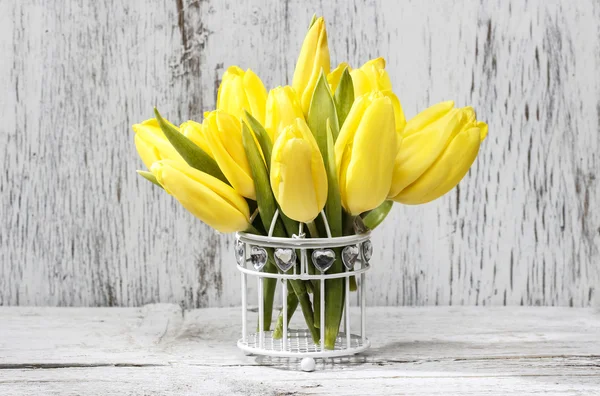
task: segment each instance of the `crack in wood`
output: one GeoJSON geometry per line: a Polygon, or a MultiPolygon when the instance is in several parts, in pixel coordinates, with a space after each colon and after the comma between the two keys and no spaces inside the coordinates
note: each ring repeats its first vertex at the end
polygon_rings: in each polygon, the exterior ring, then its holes
{"type": "Polygon", "coordinates": [[[115,368],[124,367],[128,368],[143,367],[157,367],[170,366],[170,364],[162,364],[158,363],[154,364],[150,363],[20,363],[18,364],[0,364],[0,370],[36,369],[52,369],[75,368],[88,368],[117,367],[115,368]]]}

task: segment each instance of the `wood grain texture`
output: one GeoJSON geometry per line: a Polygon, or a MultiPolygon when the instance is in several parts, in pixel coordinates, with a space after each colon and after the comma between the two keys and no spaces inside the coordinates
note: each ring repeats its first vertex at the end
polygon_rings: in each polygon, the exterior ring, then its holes
{"type": "Polygon", "coordinates": [[[231,253],[232,236],[220,236],[185,212],[175,201],[134,174],[142,165],[136,155],[130,125],[150,117],[153,104],[174,122],[201,118],[203,111],[213,108],[220,77],[230,63],[254,69],[268,87],[289,83],[302,38],[313,11],[326,16],[333,64],[347,59],[354,67],[373,57],[384,55],[394,87],[409,118],[434,102],[453,98],[460,106],[472,104],[491,129],[475,165],[456,190],[433,203],[417,207],[398,206],[375,236],[374,268],[370,275],[368,305],[557,305],[588,306],[600,299],[600,184],[597,173],[600,168],[600,5],[595,1],[560,2],[422,1],[243,1],[153,0],[80,2],[75,1],[12,0],[0,2],[0,119],[0,305],[127,306],[169,301],[187,307],[239,305],[239,279],[231,253]]]}
{"type": "Polygon", "coordinates": [[[376,307],[369,310],[369,335],[373,348],[356,357],[317,361],[317,371],[310,373],[300,372],[298,359],[270,359],[245,355],[234,345],[241,332],[239,308],[212,308],[184,311],[178,305],[161,304],[134,308],[64,308],[0,307],[0,347],[0,394],[14,395],[29,394],[218,394],[270,395],[337,394],[418,395],[595,394],[600,387],[600,313],[588,308],[542,307],[376,307]]]}

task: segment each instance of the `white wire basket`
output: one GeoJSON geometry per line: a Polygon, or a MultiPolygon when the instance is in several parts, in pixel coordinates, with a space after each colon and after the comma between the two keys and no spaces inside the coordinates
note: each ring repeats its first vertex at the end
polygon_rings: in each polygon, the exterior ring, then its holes
{"type": "Polygon", "coordinates": [[[305,238],[301,222],[298,234],[290,238],[271,237],[278,212],[276,212],[269,231],[269,236],[256,235],[241,232],[236,234],[237,239],[235,249],[238,268],[241,272],[242,306],[242,336],[237,343],[238,347],[246,353],[274,357],[303,358],[329,358],[353,355],[364,351],[370,347],[370,342],[366,336],[365,273],[370,268],[369,261],[372,255],[372,246],[369,232],[355,235],[332,238],[325,214],[321,213],[328,238],[305,238]],[[288,310],[288,282],[293,280],[312,281],[320,286],[320,327],[320,343],[315,343],[308,328],[289,329],[287,324],[288,310]],[[341,279],[345,282],[344,306],[340,329],[334,346],[331,350],[325,348],[326,279],[341,279]],[[281,300],[283,323],[282,338],[273,338],[273,331],[265,331],[264,314],[265,304],[263,294],[264,282],[266,278],[274,278],[281,287],[281,300]],[[258,331],[254,332],[248,330],[248,302],[249,284],[253,281],[257,282],[258,300],[257,319],[258,331]],[[350,313],[350,285],[352,276],[356,277],[360,304],[359,315],[350,313]],[[328,271],[335,259],[336,251],[340,254],[343,264],[343,271],[336,273],[328,271]],[[263,271],[270,253],[274,260],[277,268],[275,273],[263,271]],[[360,324],[360,334],[352,334],[352,320],[359,316],[360,324]]]}

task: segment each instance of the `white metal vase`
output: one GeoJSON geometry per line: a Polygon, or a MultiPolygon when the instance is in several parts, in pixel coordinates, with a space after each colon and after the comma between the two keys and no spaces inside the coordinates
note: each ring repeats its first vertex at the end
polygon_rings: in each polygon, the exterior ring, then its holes
{"type": "Polygon", "coordinates": [[[332,237],[325,214],[321,213],[328,238],[305,238],[301,222],[297,234],[290,238],[272,237],[274,225],[278,215],[276,211],[267,236],[250,234],[241,232],[236,234],[235,254],[239,270],[242,274],[241,286],[242,292],[242,336],[237,343],[238,347],[247,353],[275,357],[303,358],[302,369],[307,358],[314,369],[314,358],[328,358],[354,355],[368,349],[371,344],[366,336],[365,287],[365,273],[370,268],[369,261],[372,255],[372,246],[369,232],[344,237],[332,237]],[[287,293],[289,280],[315,281],[320,283],[320,343],[314,344],[309,328],[288,329],[287,319],[288,315],[287,293]],[[324,344],[325,334],[325,309],[326,279],[344,278],[345,286],[344,311],[338,336],[333,349],[326,349],[324,344]],[[283,326],[282,339],[273,339],[273,331],[266,331],[264,324],[264,310],[263,283],[266,278],[275,278],[281,286],[283,326]],[[353,275],[360,280],[357,285],[360,298],[360,334],[351,334],[353,316],[350,312],[350,279],[353,275]],[[249,282],[257,282],[258,296],[257,319],[251,323],[258,323],[258,332],[248,331],[248,302],[249,282]],[[336,250],[342,254],[343,272],[337,273],[327,273],[335,259],[336,250]],[[277,268],[277,273],[265,272],[264,268],[267,263],[270,248],[277,268]],[[315,269],[309,272],[309,265],[315,269]]]}

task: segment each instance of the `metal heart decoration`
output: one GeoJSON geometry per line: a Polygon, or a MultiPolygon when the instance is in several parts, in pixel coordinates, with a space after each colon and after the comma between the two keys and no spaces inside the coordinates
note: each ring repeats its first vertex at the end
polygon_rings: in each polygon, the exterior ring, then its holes
{"type": "Polygon", "coordinates": [[[253,266],[257,271],[261,271],[267,263],[267,253],[265,249],[261,247],[252,246],[250,254],[250,259],[253,266]]]}
{"type": "Polygon", "coordinates": [[[288,248],[277,248],[274,252],[275,263],[283,272],[287,272],[296,262],[297,256],[294,249],[288,248]]]}
{"type": "Polygon", "coordinates": [[[324,272],[328,270],[333,264],[335,260],[335,252],[330,249],[319,249],[313,251],[312,256],[312,260],[315,266],[320,272],[324,272]]]}
{"type": "Polygon", "coordinates": [[[343,249],[342,254],[342,260],[347,269],[352,270],[357,259],[358,259],[359,253],[359,249],[357,245],[350,245],[352,246],[347,246],[343,249]]]}
{"type": "Polygon", "coordinates": [[[369,262],[372,256],[373,252],[373,246],[371,240],[366,240],[368,241],[363,242],[362,247],[363,259],[364,257],[365,262],[369,262]]]}
{"type": "Polygon", "coordinates": [[[240,265],[243,263],[245,256],[245,247],[244,243],[239,240],[236,240],[234,252],[237,263],[240,265]]]}

